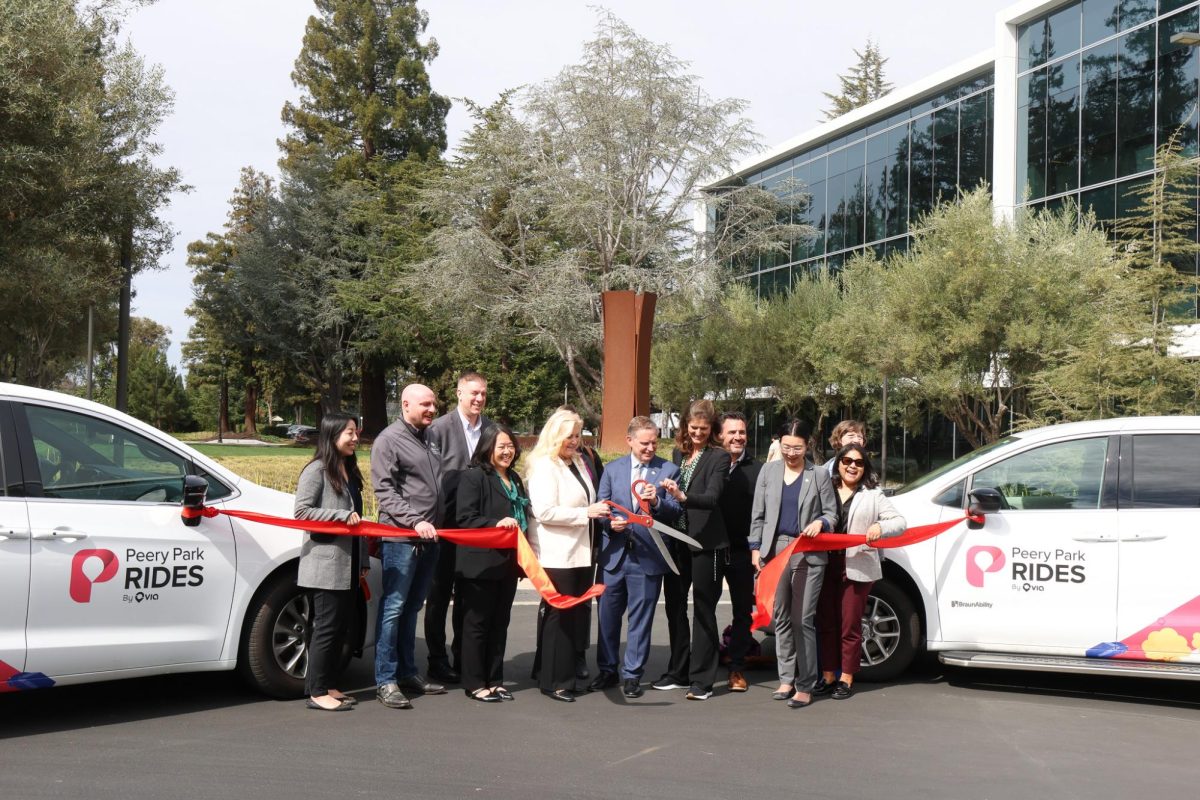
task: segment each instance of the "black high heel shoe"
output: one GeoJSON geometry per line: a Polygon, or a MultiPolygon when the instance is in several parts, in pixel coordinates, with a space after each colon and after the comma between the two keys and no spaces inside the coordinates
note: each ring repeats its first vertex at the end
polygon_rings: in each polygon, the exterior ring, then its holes
{"type": "Polygon", "coordinates": [[[502,698],[496,694],[482,690],[478,690],[474,692],[464,689],[464,693],[470,698],[481,702],[490,703],[497,703],[502,702],[502,698]],[[480,694],[481,691],[485,693],[480,694]]]}
{"type": "Polygon", "coordinates": [[[542,694],[556,701],[573,703],[577,699],[567,690],[546,690],[542,689],[542,694]]]}

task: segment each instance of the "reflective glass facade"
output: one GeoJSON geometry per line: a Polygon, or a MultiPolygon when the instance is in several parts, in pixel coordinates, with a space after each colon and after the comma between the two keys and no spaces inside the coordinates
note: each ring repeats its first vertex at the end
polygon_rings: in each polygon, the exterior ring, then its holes
{"type": "MultiPolygon", "coordinates": [[[[1155,150],[1177,131],[1186,154],[1197,155],[1200,90],[1200,48],[1170,42],[1173,34],[1200,31],[1200,8],[1194,0],[1086,0],[1064,4],[1018,27],[1017,187],[1022,205],[1055,207],[1071,197],[1105,221],[1116,219],[1138,203],[1129,193],[1145,182],[1153,171],[1155,150]]],[[[1194,263],[1178,265],[1182,271],[1200,274],[1200,266],[1194,263]]]]}
{"type": "Polygon", "coordinates": [[[813,226],[817,232],[814,238],[793,242],[790,253],[767,256],[735,265],[763,294],[786,289],[797,272],[825,264],[836,269],[854,252],[869,247],[881,254],[907,247],[910,222],[932,208],[938,198],[954,198],[961,188],[991,182],[993,113],[992,72],[967,77],[956,85],[903,107],[890,109],[887,116],[773,162],[744,177],[746,183],[785,193],[799,188],[810,197],[791,221],[813,226]]]}
{"type": "MultiPolygon", "coordinates": [[[[1013,6],[1007,25],[998,26],[994,61],[983,55],[956,77],[953,72],[933,78],[943,88],[925,95],[898,90],[894,105],[881,100],[878,111],[850,130],[831,122],[826,140],[818,132],[798,149],[739,173],[738,179],[789,195],[799,186],[812,198],[793,220],[815,227],[816,237],[793,243],[788,254],[747,259],[734,267],[763,294],[786,288],[801,271],[822,264],[837,270],[852,253],[869,247],[879,254],[908,247],[910,225],[936,202],[985,181],[993,190],[1000,215],[1025,207],[1056,207],[1069,199],[1093,210],[1104,224],[1121,217],[1138,204],[1129,191],[1145,185],[1153,171],[1156,148],[1177,132],[1186,154],[1200,156],[1200,47],[1170,42],[1175,33],[1200,32],[1200,0],[1066,0],[1013,6]],[[994,104],[998,85],[1007,100],[1000,109],[994,104]]],[[[1200,276],[1200,260],[1176,265],[1183,271],[1200,276]]]]}

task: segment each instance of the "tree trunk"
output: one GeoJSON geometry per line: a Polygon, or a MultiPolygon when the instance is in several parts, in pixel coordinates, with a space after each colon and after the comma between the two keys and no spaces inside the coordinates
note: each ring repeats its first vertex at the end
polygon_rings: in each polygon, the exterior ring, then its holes
{"type": "Polygon", "coordinates": [[[365,358],[361,364],[360,377],[360,409],[362,432],[363,436],[375,437],[388,425],[387,410],[387,390],[386,371],[377,359],[365,358]]]}
{"type": "Polygon", "coordinates": [[[218,434],[230,431],[229,418],[229,387],[227,378],[222,371],[219,387],[218,418],[218,434]]]}
{"type": "Polygon", "coordinates": [[[259,394],[259,387],[257,378],[252,378],[246,382],[243,409],[243,432],[249,435],[256,436],[258,432],[256,425],[256,416],[259,394]]]}

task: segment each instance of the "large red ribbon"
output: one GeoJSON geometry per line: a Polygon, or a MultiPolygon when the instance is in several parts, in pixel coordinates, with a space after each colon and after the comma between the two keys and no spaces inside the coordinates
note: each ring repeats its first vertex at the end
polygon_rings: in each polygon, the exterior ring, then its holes
{"type": "Polygon", "coordinates": [[[899,536],[884,538],[868,543],[864,534],[833,534],[823,533],[813,537],[798,537],[781,553],[769,561],[758,574],[755,596],[755,609],[752,619],[752,631],[770,624],[773,618],[774,602],[778,584],[791,556],[797,552],[841,550],[866,544],[877,549],[897,548],[925,541],[936,536],[966,520],[980,520],[969,514],[963,517],[934,524],[910,528],[899,536]]]}
{"type": "MultiPolygon", "coordinates": [[[[548,604],[558,609],[567,609],[589,601],[604,591],[604,584],[594,584],[580,596],[564,595],[557,591],[520,528],[496,528],[437,529],[438,536],[454,543],[472,547],[503,549],[516,549],[518,563],[532,585],[548,604]]],[[[340,522],[290,519],[255,512],[231,510],[206,506],[201,509],[182,508],[183,518],[214,517],[219,514],[268,525],[323,534],[364,536],[370,538],[410,538],[419,536],[416,531],[364,520],[354,527],[340,522]]]]}

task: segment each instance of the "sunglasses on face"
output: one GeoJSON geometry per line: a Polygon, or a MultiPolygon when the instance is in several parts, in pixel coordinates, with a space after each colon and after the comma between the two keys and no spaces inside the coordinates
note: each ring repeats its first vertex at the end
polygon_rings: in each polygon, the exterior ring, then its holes
{"type": "Polygon", "coordinates": [[[847,467],[852,466],[860,468],[864,467],[865,463],[865,460],[861,458],[853,458],[845,456],[840,459],[840,464],[847,467]]]}

